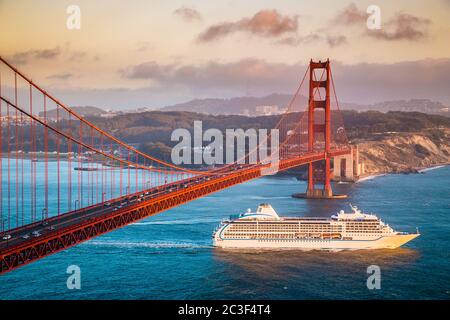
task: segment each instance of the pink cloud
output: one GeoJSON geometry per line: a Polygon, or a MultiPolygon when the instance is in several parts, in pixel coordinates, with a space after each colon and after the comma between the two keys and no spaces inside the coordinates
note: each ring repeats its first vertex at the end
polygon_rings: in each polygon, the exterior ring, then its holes
{"type": "Polygon", "coordinates": [[[376,38],[390,41],[397,40],[406,40],[415,41],[420,40],[427,37],[428,33],[428,27],[431,23],[431,20],[404,13],[399,13],[386,23],[381,29],[377,30],[368,30],[366,33],[376,38]]]}
{"type": "Polygon", "coordinates": [[[289,33],[296,33],[298,26],[298,16],[289,16],[280,14],[277,10],[261,10],[253,16],[249,18],[243,18],[235,22],[224,22],[211,26],[208,28],[197,37],[200,42],[210,42],[226,36],[232,33],[239,32],[244,32],[259,36],[268,37],[277,37],[289,33]]]}
{"type": "Polygon", "coordinates": [[[195,9],[188,7],[184,7],[184,6],[174,10],[174,12],[173,13],[178,16],[182,18],[184,20],[188,22],[201,21],[202,19],[202,17],[200,13],[195,9]]]}

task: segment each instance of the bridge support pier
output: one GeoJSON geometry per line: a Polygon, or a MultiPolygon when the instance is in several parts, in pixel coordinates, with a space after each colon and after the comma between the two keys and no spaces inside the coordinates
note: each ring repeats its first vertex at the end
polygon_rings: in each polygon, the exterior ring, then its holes
{"type": "Polygon", "coordinates": [[[298,193],[291,195],[295,198],[320,199],[342,199],[348,197],[345,195],[340,195],[334,194],[330,182],[331,178],[330,159],[326,159],[325,162],[325,168],[323,188],[316,188],[314,177],[315,172],[313,163],[309,163],[308,176],[308,184],[306,193],[298,193]]]}
{"type": "Polygon", "coordinates": [[[364,163],[360,160],[359,153],[357,145],[353,145],[351,148],[351,153],[334,157],[333,176],[333,181],[353,182],[357,181],[360,176],[364,174],[364,163]]]}
{"type": "Polygon", "coordinates": [[[328,157],[325,161],[324,184],[323,189],[319,189],[315,188],[314,173],[314,164],[309,162],[308,175],[308,182],[307,191],[304,197],[309,198],[329,198],[333,197],[333,192],[331,187],[330,178],[330,160],[328,157]]]}

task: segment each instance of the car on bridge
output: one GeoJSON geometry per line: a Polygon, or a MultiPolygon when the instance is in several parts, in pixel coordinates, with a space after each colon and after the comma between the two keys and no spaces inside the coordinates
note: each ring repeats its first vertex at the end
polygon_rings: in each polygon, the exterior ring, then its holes
{"type": "Polygon", "coordinates": [[[37,231],[33,231],[32,234],[34,237],[37,237],[42,236],[40,235],[42,234],[37,231]]]}

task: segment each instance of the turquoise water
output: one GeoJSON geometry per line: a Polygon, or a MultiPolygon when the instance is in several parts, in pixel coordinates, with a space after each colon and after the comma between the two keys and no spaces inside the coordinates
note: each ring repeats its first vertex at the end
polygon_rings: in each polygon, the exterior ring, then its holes
{"type": "Polygon", "coordinates": [[[338,184],[334,186],[335,193],[349,193],[351,199],[323,201],[293,199],[290,194],[304,190],[305,184],[290,177],[265,177],[195,201],[110,233],[0,276],[0,298],[5,299],[374,299],[450,299],[450,166],[414,175],[389,175],[355,184],[338,184]],[[418,226],[422,235],[402,248],[391,250],[344,252],[311,252],[289,251],[261,252],[232,252],[211,248],[211,233],[221,219],[257,206],[260,202],[268,202],[283,216],[328,216],[351,203],[377,214],[397,230],[414,232],[418,226]],[[381,290],[368,290],[366,286],[368,265],[379,265],[381,272],[381,290]],[[66,285],[68,265],[78,265],[81,269],[81,290],[69,290],[66,285]]]}

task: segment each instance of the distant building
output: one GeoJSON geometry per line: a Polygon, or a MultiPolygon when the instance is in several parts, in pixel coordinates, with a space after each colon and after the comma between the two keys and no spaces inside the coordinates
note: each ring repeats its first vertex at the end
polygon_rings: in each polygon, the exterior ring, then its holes
{"type": "MultiPolygon", "coordinates": [[[[8,121],[10,125],[19,125],[17,126],[27,125],[31,123],[32,119],[25,116],[19,116],[21,115],[15,116],[16,115],[12,115],[8,116],[0,116],[0,118],[1,126],[4,127],[8,125],[8,121]]],[[[40,117],[36,117],[39,119],[44,120],[44,119],[40,117]]],[[[52,119],[48,120],[51,121],[51,120],[52,119]]]]}
{"type": "Polygon", "coordinates": [[[111,118],[120,115],[131,114],[148,112],[156,109],[158,108],[145,107],[141,107],[141,108],[125,110],[117,111],[109,109],[106,110],[106,113],[102,114],[101,117],[106,118],[111,118]]]}
{"type": "Polygon", "coordinates": [[[106,109],[106,112],[100,115],[100,117],[105,118],[110,118],[120,115],[124,114],[124,112],[122,111],[112,110],[110,109],[106,109]]]}
{"type": "Polygon", "coordinates": [[[282,110],[276,105],[265,105],[263,106],[257,106],[255,107],[256,115],[268,115],[266,116],[272,115],[276,115],[282,113],[282,110]]]}

